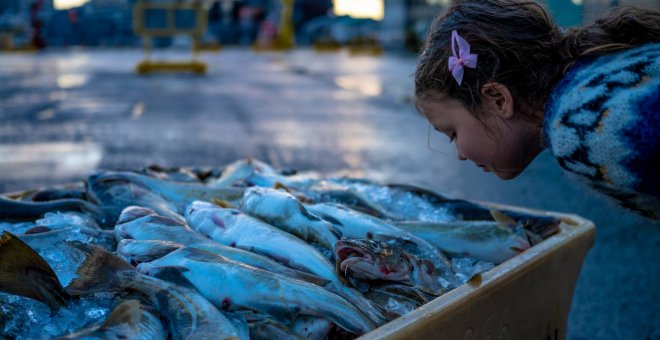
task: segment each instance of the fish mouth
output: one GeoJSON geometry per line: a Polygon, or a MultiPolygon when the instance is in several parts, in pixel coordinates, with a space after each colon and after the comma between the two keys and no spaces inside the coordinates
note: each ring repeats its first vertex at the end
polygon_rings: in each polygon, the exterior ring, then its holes
{"type": "Polygon", "coordinates": [[[342,271],[346,269],[346,267],[353,263],[360,262],[367,262],[374,263],[374,258],[369,254],[359,249],[353,247],[347,246],[341,246],[336,251],[337,255],[337,259],[341,262],[340,268],[342,271]]]}
{"type": "Polygon", "coordinates": [[[368,279],[373,278],[373,272],[377,272],[376,268],[375,259],[372,255],[358,248],[348,245],[338,244],[336,250],[336,256],[339,266],[340,271],[344,273],[345,277],[349,277],[348,272],[350,271],[354,277],[362,279],[368,279]]]}
{"type": "Polygon", "coordinates": [[[349,244],[345,244],[340,241],[337,245],[336,252],[340,272],[343,272],[346,278],[350,275],[357,279],[370,280],[405,281],[408,277],[411,269],[401,263],[394,265],[389,265],[387,260],[381,258],[364,249],[349,244]]]}
{"type": "Polygon", "coordinates": [[[528,242],[527,238],[517,238],[514,245],[510,246],[509,248],[515,251],[520,253],[525,251],[526,250],[531,248],[531,244],[528,242]]]}

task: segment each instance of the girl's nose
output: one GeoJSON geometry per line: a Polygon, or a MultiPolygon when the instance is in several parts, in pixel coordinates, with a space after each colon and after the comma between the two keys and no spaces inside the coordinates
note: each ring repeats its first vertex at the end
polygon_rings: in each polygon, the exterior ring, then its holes
{"type": "Polygon", "coordinates": [[[468,158],[463,154],[457,144],[456,146],[457,154],[457,158],[462,161],[468,160],[468,158]]]}

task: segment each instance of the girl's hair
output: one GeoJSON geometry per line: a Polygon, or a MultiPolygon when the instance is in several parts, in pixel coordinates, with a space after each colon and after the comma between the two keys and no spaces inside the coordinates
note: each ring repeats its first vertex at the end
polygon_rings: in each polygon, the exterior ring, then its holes
{"type": "Polygon", "coordinates": [[[533,1],[505,0],[455,0],[447,10],[434,20],[430,28],[417,64],[415,79],[415,93],[417,98],[422,98],[434,91],[459,100],[476,116],[481,103],[479,90],[487,82],[494,81],[504,84],[512,93],[517,110],[532,122],[540,123],[540,118],[532,115],[533,111],[542,110],[547,97],[556,83],[578,58],[583,56],[609,53],[650,42],[660,42],[660,8],[619,7],[584,28],[574,28],[564,32],[556,25],[542,6],[533,1]],[[450,42],[453,29],[470,44],[471,53],[478,55],[477,69],[465,67],[462,85],[458,85],[448,68],[448,59],[452,54],[450,42]],[[521,110],[522,103],[526,103],[528,113],[521,110]]]}

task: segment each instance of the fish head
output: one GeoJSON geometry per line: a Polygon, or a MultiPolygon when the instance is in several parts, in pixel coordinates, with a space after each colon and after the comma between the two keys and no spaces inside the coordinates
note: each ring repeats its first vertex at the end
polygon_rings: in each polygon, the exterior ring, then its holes
{"type": "Polygon", "coordinates": [[[189,206],[186,212],[186,218],[192,228],[208,236],[212,234],[222,234],[231,226],[235,225],[238,219],[244,215],[240,210],[232,208],[224,208],[204,202],[204,204],[194,204],[198,202],[195,202],[189,206]]]}
{"type": "Polygon", "coordinates": [[[117,219],[117,224],[127,223],[140,218],[151,215],[156,215],[157,213],[153,210],[149,208],[138,206],[129,206],[122,210],[118,220],[117,219]]]}
{"type": "Polygon", "coordinates": [[[184,212],[184,216],[186,220],[190,220],[194,218],[202,212],[212,208],[217,207],[211,203],[205,201],[195,200],[187,206],[184,212]]]}
{"type": "Polygon", "coordinates": [[[339,269],[346,274],[351,271],[351,275],[357,278],[367,280],[377,280],[404,281],[408,279],[413,270],[413,265],[406,254],[397,250],[382,242],[364,239],[345,239],[337,242],[335,248],[335,254],[339,269]]]}
{"type": "Polygon", "coordinates": [[[545,239],[559,232],[561,220],[557,218],[550,216],[537,215],[531,214],[506,211],[505,214],[515,221],[516,224],[537,235],[543,239],[545,239]]]}

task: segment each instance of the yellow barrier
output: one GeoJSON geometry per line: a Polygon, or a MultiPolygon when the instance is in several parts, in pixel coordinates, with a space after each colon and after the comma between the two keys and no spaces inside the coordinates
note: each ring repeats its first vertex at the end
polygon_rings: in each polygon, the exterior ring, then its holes
{"type": "Polygon", "coordinates": [[[220,44],[202,44],[200,40],[207,27],[207,14],[202,2],[190,2],[186,3],[178,2],[151,3],[144,0],[140,0],[133,6],[133,28],[136,34],[140,35],[143,40],[143,46],[145,53],[145,59],[140,62],[136,67],[136,72],[140,74],[146,74],[154,72],[192,72],[198,74],[204,74],[208,68],[205,63],[197,60],[197,55],[198,51],[220,50],[220,44]],[[178,35],[189,35],[193,41],[191,60],[183,61],[154,61],[150,60],[152,49],[152,41],[153,37],[172,37],[178,35]],[[166,15],[166,26],[154,28],[145,26],[144,14],[150,10],[158,10],[165,11],[166,15]],[[194,11],[195,15],[195,26],[190,28],[177,27],[176,22],[176,11],[183,11],[188,10],[194,11]]]}

